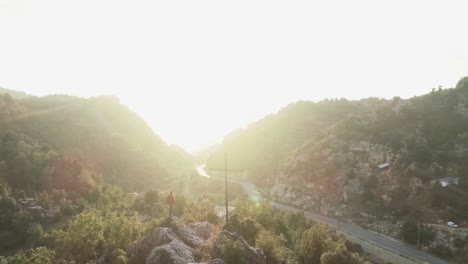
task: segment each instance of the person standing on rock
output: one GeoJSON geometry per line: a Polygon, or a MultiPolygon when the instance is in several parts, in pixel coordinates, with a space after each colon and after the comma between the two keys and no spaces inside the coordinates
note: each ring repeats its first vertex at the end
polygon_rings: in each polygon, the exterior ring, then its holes
{"type": "Polygon", "coordinates": [[[172,208],[175,202],[174,195],[173,197],[172,190],[169,195],[167,197],[167,203],[169,206],[169,215],[171,218],[172,214],[172,208]]]}

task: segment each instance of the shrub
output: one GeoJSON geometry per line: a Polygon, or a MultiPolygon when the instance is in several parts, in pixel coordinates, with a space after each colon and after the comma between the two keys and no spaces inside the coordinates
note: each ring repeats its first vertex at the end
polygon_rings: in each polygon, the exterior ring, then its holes
{"type": "Polygon", "coordinates": [[[439,245],[429,251],[432,251],[430,252],[438,256],[443,258],[450,259],[454,257],[454,254],[450,248],[446,246],[440,245],[439,245]]]}
{"type": "Polygon", "coordinates": [[[239,241],[234,241],[226,240],[223,248],[224,262],[227,264],[246,264],[245,254],[244,249],[242,245],[239,241]]]}
{"type": "Polygon", "coordinates": [[[286,251],[286,246],[285,246],[287,242],[283,235],[277,235],[267,230],[262,229],[256,239],[255,243],[256,247],[260,248],[264,253],[266,257],[267,263],[272,264],[277,264],[281,263],[285,259],[286,251]]]}

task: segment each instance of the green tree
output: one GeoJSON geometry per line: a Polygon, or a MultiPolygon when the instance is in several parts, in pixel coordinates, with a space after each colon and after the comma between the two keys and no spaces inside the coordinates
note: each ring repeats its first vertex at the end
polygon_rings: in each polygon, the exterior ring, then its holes
{"type": "Polygon", "coordinates": [[[447,259],[451,259],[454,257],[454,253],[453,252],[449,247],[442,245],[438,245],[434,248],[430,249],[431,252],[436,255],[443,258],[447,259]]]}
{"type": "Polygon", "coordinates": [[[350,252],[346,245],[344,237],[337,235],[335,231],[330,229],[329,227],[323,224],[317,224],[306,231],[296,247],[295,251],[297,258],[300,263],[344,264],[358,264],[367,263],[358,255],[360,254],[350,252]]]}
{"type": "Polygon", "coordinates": [[[52,234],[54,241],[54,247],[61,258],[68,260],[74,260],[80,263],[85,263],[96,258],[98,253],[98,246],[104,242],[104,233],[105,227],[102,218],[95,213],[91,212],[87,213],[83,213],[79,215],[69,223],[67,230],[54,230],[52,234]]]}
{"type": "Polygon", "coordinates": [[[355,253],[351,253],[346,247],[344,243],[340,243],[336,245],[335,249],[331,250],[328,251],[321,256],[320,261],[321,264],[358,264],[367,263],[359,256],[360,255],[355,253]]]}
{"type": "Polygon", "coordinates": [[[56,264],[55,257],[55,252],[44,247],[39,247],[37,248],[25,251],[20,250],[16,255],[9,257],[0,257],[0,264],[56,264]]]}
{"type": "Polygon", "coordinates": [[[104,223],[104,236],[105,240],[104,244],[105,254],[106,256],[110,256],[114,254],[116,249],[124,250],[134,241],[139,238],[143,231],[143,226],[139,220],[135,217],[128,218],[124,215],[120,215],[114,212],[106,216],[104,223]]]}
{"type": "Polygon", "coordinates": [[[327,245],[331,243],[334,240],[339,240],[334,233],[332,233],[328,226],[322,224],[318,224],[305,231],[303,235],[296,248],[296,252],[298,259],[302,263],[320,263],[320,259],[323,253],[327,251],[327,245]]]}
{"type": "MultiPolygon", "coordinates": [[[[411,222],[406,222],[404,223],[400,232],[400,235],[405,242],[412,244],[417,244],[418,238],[418,224],[410,221],[411,222]]],[[[428,244],[434,239],[435,235],[433,231],[432,231],[427,227],[422,224],[420,224],[419,237],[421,245],[422,244],[428,244]]]]}
{"type": "Polygon", "coordinates": [[[38,223],[32,223],[34,224],[30,224],[27,231],[28,235],[28,241],[29,245],[34,246],[41,241],[44,237],[44,231],[42,225],[38,223]]]}
{"type": "Polygon", "coordinates": [[[256,237],[260,229],[260,224],[253,220],[249,218],[244,217],[237,214],[234,214],[230,217],[229,222],[229,226],[227,227],[229,231],[238,233],[239,234],[250,244],[254,244],[255,237],[256,237]]]}
{"type": "Polygon", "coordinates": [[[402,227],[400,234],[404,241],[411,244],[416,244],[418,239],[418,227],[416,223],[412,222],[405,222],[402,227]]]}
{"type": "Polygon", "coordinates": [[[264,253],[266,257],[267,263],[272,264],[280,264],[286,257],[286,252],[287,248],[286,247],[287,241],[283,235],[277,235],[267,230],[262,229],[259,233],[255,241],[255,246],[261,249],[264,253]]]}

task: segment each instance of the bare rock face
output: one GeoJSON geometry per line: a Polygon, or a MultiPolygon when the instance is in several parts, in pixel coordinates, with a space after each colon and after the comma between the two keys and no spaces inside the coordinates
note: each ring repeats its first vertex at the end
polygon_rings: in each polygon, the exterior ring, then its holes
{"type": "Polygon", "coordinates": [[[215,226],[208,222],[198,222],[185,225],[181,225],[174,229],[161,227],[154,229],[152,233],[131,244],[128,250],[132,263],[141,264],[185,264],[190,263],[195,264],[196,255],[193,248],[198,248],[202,250],[209,251],[212,258],[215,259],[197,264],[225,264],[222,259],[224,245],[226,241],[239,241],[242,246],[245,258],[248,264],[265,264],[266,260],[265,256],[261,250],[250,246],[240,235],[226,231],[219,232],[213,241],[206,243],[216,230],[215,226]]]}
{"type": "Polygon", "coordinates": [[[221,257],[223,254],[223,250],[225,242],[229,240],[232,241],[239,241],[244,249],[245,254],[245,258],[248,264],[266,264],[266,258],[262,250],[250,246],[241,236],[236,233],[232,233],[225,230],[219,233],[214,242],[213,249],[215,256],[221,257]]]}
{"type": "Polygon", "coordinates": [[[188,247],[184,244],[179,242],[177,243],[172,242],[155,248],[151,253],[146,260],[146,264],[160,264],[167,263],[180,264],[184,264],[190,261],[194,261],[194,257],[193,254],[192,249],[188,247]]]}
{"type": "Polygon", "coordinates": [[[191,223],[182,227],[178,228],[177,232],[182,241],[191,247],[196,247],[200,248],[203,247],[207,240],[215,230],[215,226],[211,223],[206,221],[204,222],[199,222],[191,223]]]}
{"type": "Polygon", "coordinates": [[[128,251],[131,258],[136,264],[161,264],[165,263],[182,264],[190,263],[194,261],[194,255],[193,250],[181,241],[170,228],[157,228],[150,234],[135,242],[130,246],[128,251]]]}
{"type": "Polygon", "coordinates": [[[311,191],[314,187],[308,189],[304,188],[299,188],[291,186],[281,183],[276,183],[272,188],[270,192],[270,196],[275,200],[281,203],[287,204],[307,210],[319,210],[320,206],[321,197],[319,193],[311,191]]]}

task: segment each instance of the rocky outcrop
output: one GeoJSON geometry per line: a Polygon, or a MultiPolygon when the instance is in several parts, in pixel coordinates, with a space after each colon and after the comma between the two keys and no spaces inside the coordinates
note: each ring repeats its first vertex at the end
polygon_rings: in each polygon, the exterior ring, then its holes
{"type": "Polygon", "coordinates": [[[207,239],[211,236],[215,229],[215,226],[211,223],[206,221],[204,222],[199,222],[191,223],[182,227],[178,228],[177,232],[179,236],[182,240],[184,242],[191,247],[196,247],[201,248],[205,244],[207,239]]]}
{"type": "Polygon", "coordinates": [[[465,239],[468,237],[468,230],[454,230],[443,226],[438,228],[434,231],[435,233],[434,238],[431,242],[429,246],[424,249],[431,251],[439,247],[448,248],[451,252],[456,253],[456,252],[460,255],[465,255],[468,251],[468,244],[465,239]],[[456,242],[457,240],[465,245],[462,247],[457,247],[456,242]]]}
{"type": "Polygon", "coordinates": [[[366,190],[368,182],[373,181],[375,186],[370,187],[375,196],[381,198],[388,206],[392,201],[391,193],[402,184],[399,180],[404,177],[411,195],[415,194],[423,185],[422,181],[416,177],[414,173],[406,173],[405,170],[408,166],[400,162],[399,154],[394,154],[390,147],[378,144],[373,144],[367,141],[354,142],[352,143],[337,139],[307,145],[296,153],[291,154],[291,158],[283,165],[284,169],[280,173],[274,185],[269,191],[269,195],[273,200],[306,210],[328,215],[337,216],[354,213],[353,202],[360,198],[366,190]],[[379,169],[379,165],[388,163],[387,167],[379,169]]]}
{"type": "Polygon", "coordinates": [[[185,264],[190,262],[194,262],[194,254],[192,249],[181,241],[172,230],[171,228],[156,228],[152,233],[133,243],[129,248],[128,252],[134,263],[143,264],[155,264],[164,263],[185,264]]]}
{"type": "Polygon", "coordinates": [[[190,261],[194,261],[194,256],[192,250],[187,246],[183,244],[179,243],[170,243],[155,248],[151,253],[146,260],[146,264],[158,264],[167,263],[180,264],[184,264],[190,261]]]}
{"type": "Polygon", "coordinates": [[[219,233],[214,242],[213,247],[213,252],[215,256],[223,256],[223,249],[226,241],[239,241],[242,246],[244,254],[245,259],[248,264],[266,264],[266,258],[262,250],[252,247],[239,235],[236,233],[232,233],[225,230],[219,233]]]}
{"type": "Polygon", "coordinates": [[[366,228],[385,235],[396,238],[400,238],[400,233],[404,223],[403,221],[391,222],[393,221],[376,221],[378,222],[361,223],[362,226],[366,228]]]}
{"type": "Polygon", "coordinates": [[[198,264],[224,264],[223,257],[223,250],[226,241],[239,241],[245,255],[245,258],[248,264],[264,264],[266,260],[262,250],[251,247],[239,234],[224,231],[220,232],[213,236],[214,233],[217,229],[214,225],[208,222],[198,222],[185,225],[180,224],[176,229],[160,227],[153,230],[153,232],[130,245],[128,253],[133,263],[140,264],[164,264],[168,263],[175,264],[180,264],[195,263],[197,256],[196,252],[200,251],[210,254],[202,257],[209,257],[214,259],[207,262],[203,262],[198,264]],[[212,235],[214,239],[209,239],[212,235]]]}
{"type": "Polygon", "coordinates": [[[294,206],[306,210],[319,210],[320,206],[320,201],[323,199],[320,197],[320,193],[316,192],[308,192],[299,188],[291,186],[281,183],[276,183],[272,188],[270,192],[270,196],[276,201],[294,206]]]}

